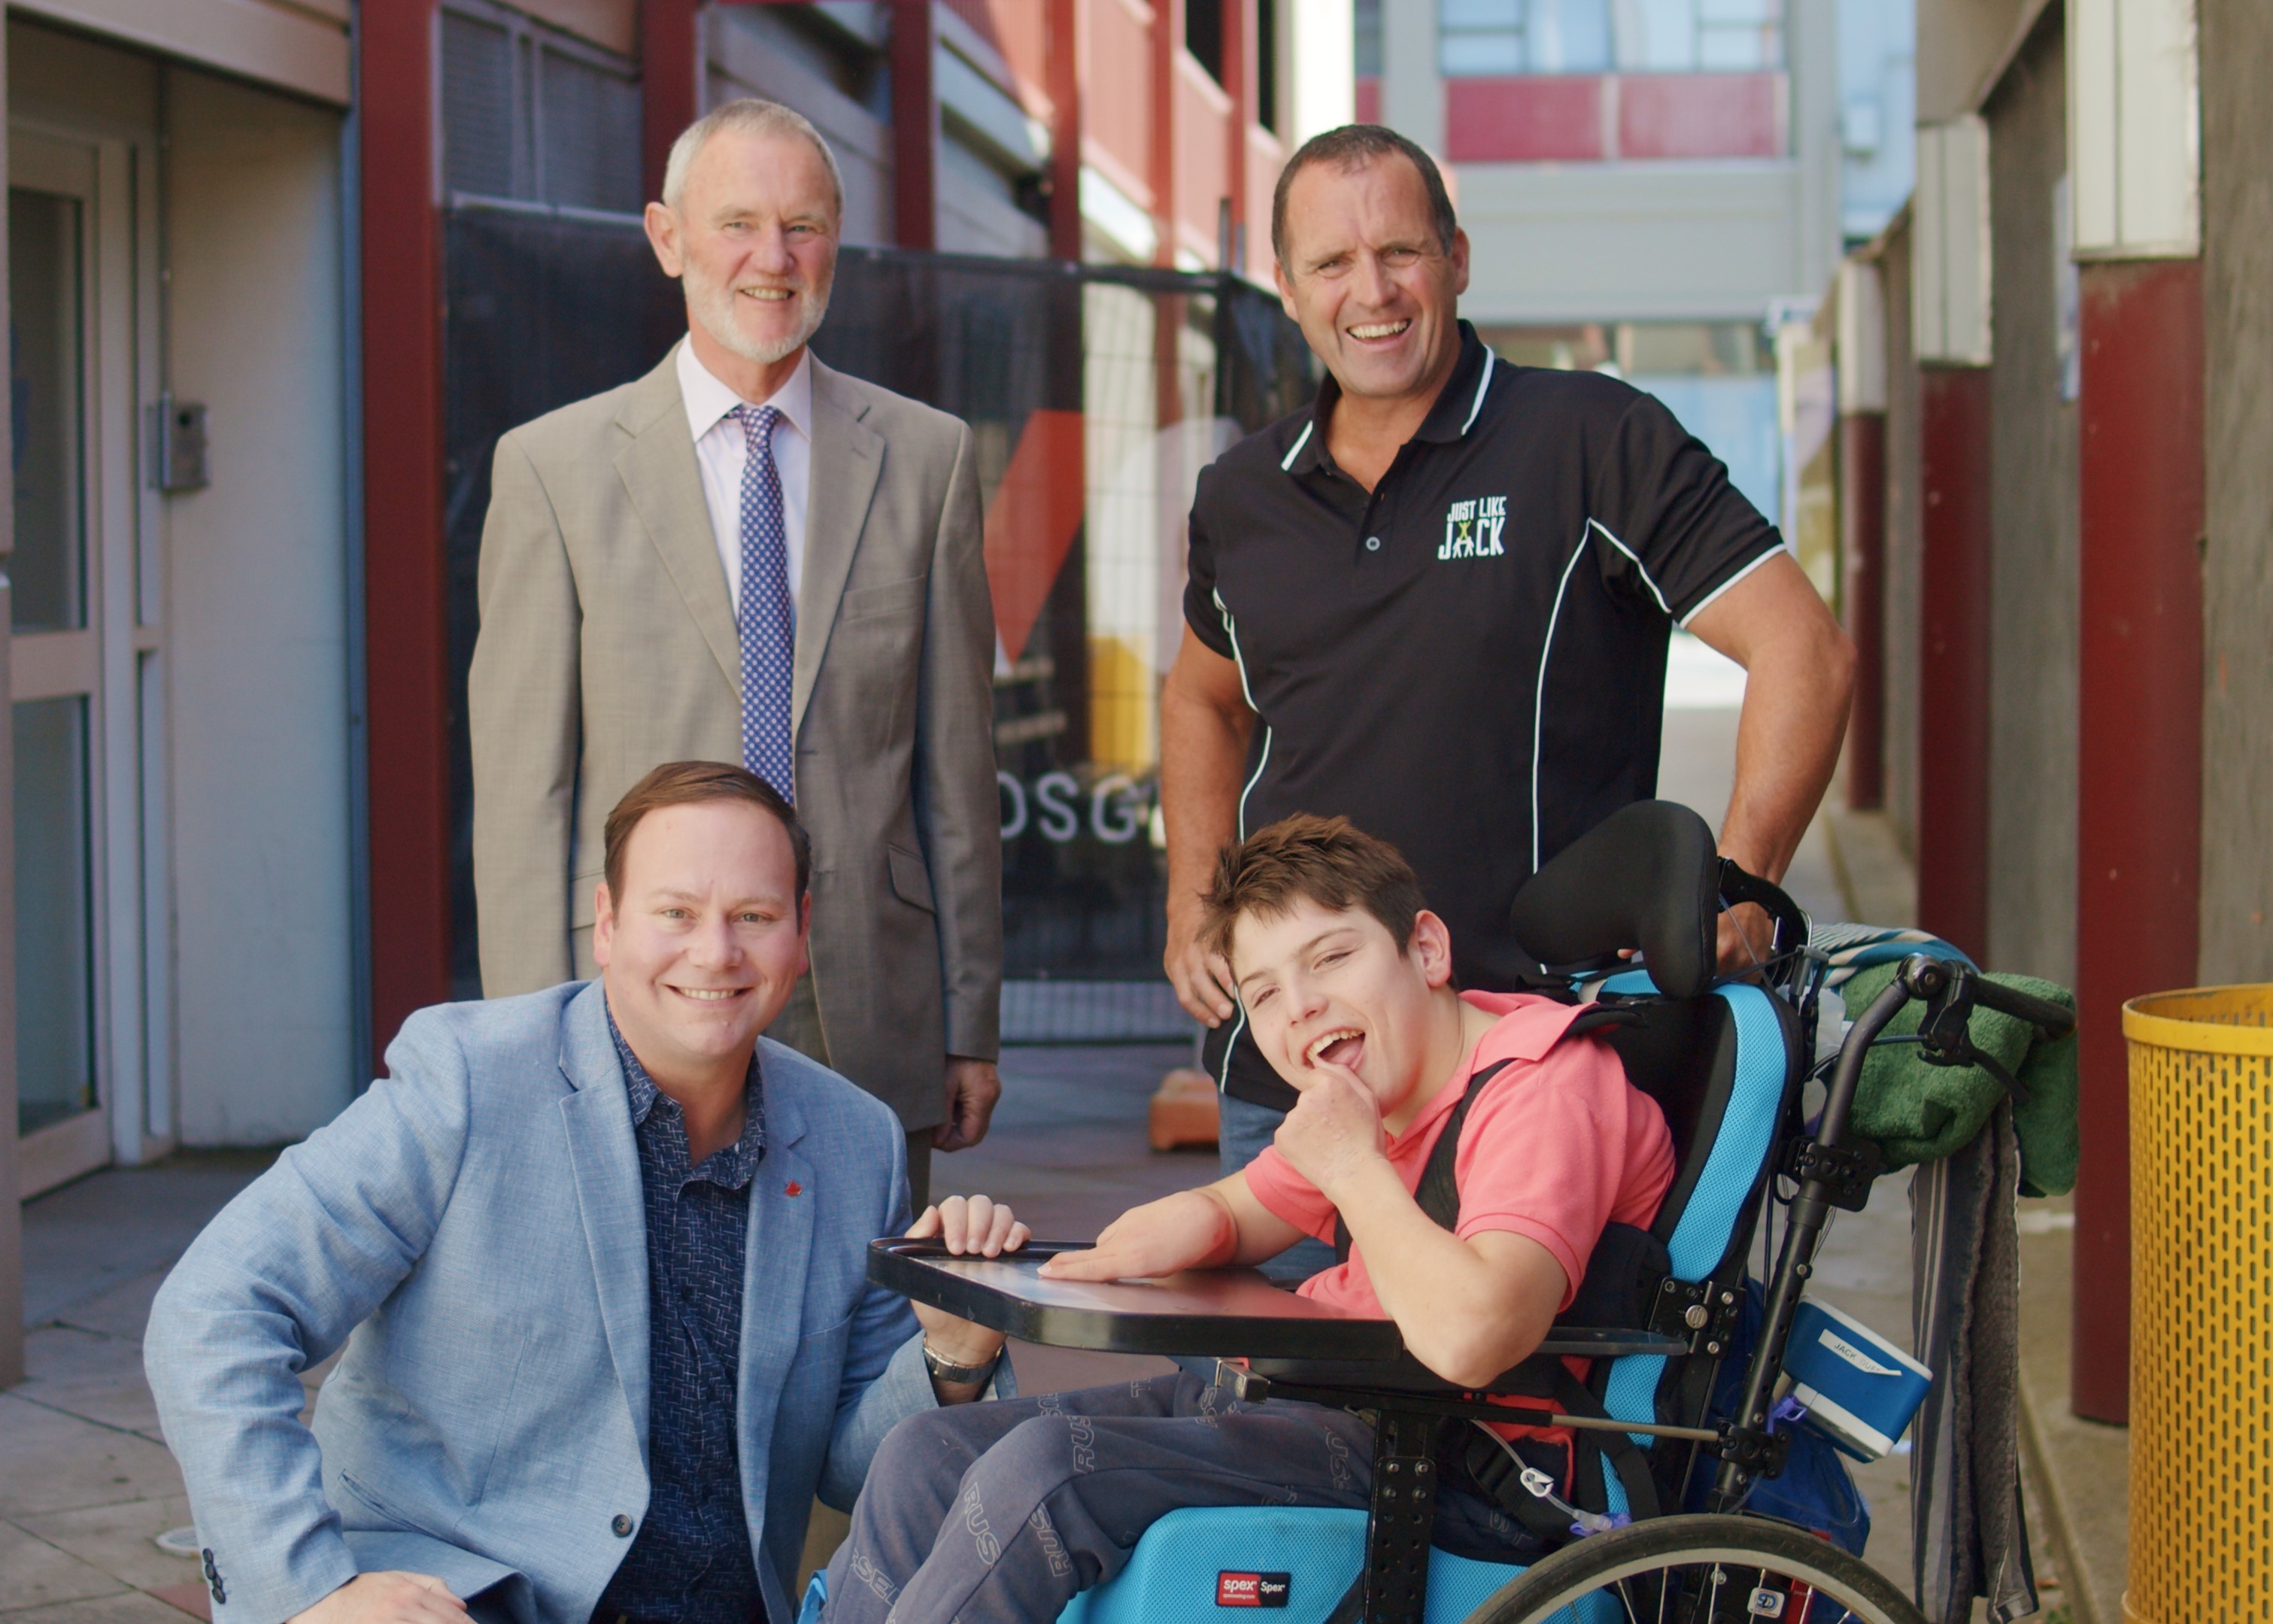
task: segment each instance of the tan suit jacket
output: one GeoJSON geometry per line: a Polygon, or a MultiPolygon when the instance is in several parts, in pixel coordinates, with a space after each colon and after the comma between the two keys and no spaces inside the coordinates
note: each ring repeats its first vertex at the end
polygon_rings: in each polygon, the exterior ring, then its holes
{"type": "MultiPolygon", "coordinates": [[[[793,665],[796,803],[814,841],[812,979],[831,1064],[895,1109],[909,1130],[943,1121],[944,1056],[995,1057],[1001,949],[1000,823],[992,729],[993,617],[981,553],[981,506],[971,432],[960,420],[828,368],[814,359],[811,482],[793,665]]],[[[476,883],[484,993],[494,998],[593,974],[589,944],[607,813],[646,771],[673,759],[740,760],[739,637],[671,357],[641,379],[514,429],[499,441],[479,566],[480,628],[469,680],[476,883]]]]}

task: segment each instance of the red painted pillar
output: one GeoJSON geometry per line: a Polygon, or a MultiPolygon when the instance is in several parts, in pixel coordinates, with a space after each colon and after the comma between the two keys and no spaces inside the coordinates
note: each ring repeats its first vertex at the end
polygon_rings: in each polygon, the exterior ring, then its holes
{"type": "Polygon", "coordinates": [[[660,200],[669,150],[679,134],[699,116],[701,59],[697,18],[701,0],[641,0],[640,20],[641,52],[642,139],[642,177],[647,199],[660,200]]]}
{"type": "Polygon", "coordinates": [[[1857,652],[1857,672],[1847,742],[1846,793],[1850,809],[1876,809],[1884,804],[1885,634],[1884,613],[1886,483],[1886,417],[1881,410],[1845,412],[1839,419],[1839,489],[1846,628],[1857,652]]]}
{"type": "Polygon", "coordinates": [[[934,75],[934,31],[929,0],[896,0],[892,12],[889,51],[896,239],[900,247],[930,251],[937,245],[936,156],[939,139],[939,116],[934,75]]]}
{"type": "Polygon", "coordinates": [[[1147,177],[1153,192],[1153,213],[1157,237],[1155,264],[1174,267],[1178,233],[1178,200],[1176,197],[1175,114],[1178,60],[1183,47],[1186,23],[1184,0],[1153,0],[1152,20],[1152,149],[1147,177]]]}
{"type": "Polygon", "coordinates": [[[1988,801],[1989,607],[1992,531],[1990,371],[1985,367],[1927,366],[1919,373],[1921,582],[1917,854],[1918,923],[1978,959],[1985,953],[1988,801]]]}
{"type": "Polygon", "coordinates": [[[401,0],[359,10],[356,97],[360,131],[367,757],[372,1036],[379,1055],[410,1011],[448,997],[451,936],[444,512],[441,252],[435,183],[433,84],[437,0],[401,0]]]}
{"type": "Polygon", "coordinates": [[[1046,87],[1052,107],[1049,222],[1051,255],[1061,259],[1079,260],[1082,257],[1082,222],[1079,186],[1082,161],[1081,66],[1079,33],[1079,0],[1046,0],[1046,87]]]}
{"type": "Polygon", "coordinates": [[[1227,125],[1227,179],[1231,230],[1225,263],[1216,267],[1220,270],[1243,269],[1247,255],[1244,240],[1252,205],[1248,194],[1247,132],[1254,119],[1259,90],[1257,58],[1258,30],[1255,0],[1223,0],[1222,86],[1232,102],[1227,125]]]}
{"type": "Polygon", "coordinates": [[[2204,531],[2202,302],[2199,260],[2089,263],[2081,270],[2080,670],[2077,949],[2082,1132],[2074,1259],[2072,1406],[2078,1415],[2111,1423],[2127,1421],[2130,1286],[2127,1068],[2120,1003],[2145,992],[2191,985],[2196,975],[2199,914],[2202,676],[2201,546],[2204,531]]]}

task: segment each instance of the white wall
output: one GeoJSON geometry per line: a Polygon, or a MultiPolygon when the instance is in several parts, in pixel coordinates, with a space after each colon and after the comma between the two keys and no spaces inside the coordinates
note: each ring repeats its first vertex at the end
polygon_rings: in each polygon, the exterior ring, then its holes
{"type": "Polygon", "coordinates": [[[172,387],[178,397],[209,405],[211,486],[167,500],[178,1070],[183,1139],[191,1144],[263,1143],[299,1137],[332,1117],[351,1096],[349,829],[340,119],[334,113],[198,72],[173,75],[169,163],[172,387]]]}
{"type": "Polygon", "coordinates": [[[1460,220],[1472,242],[1471,286],[1461,300],[1461,314],[1481,323],[1670,320],[1759,319],[1773,298],[1808,289],[1794,282],[1799,270],[1800,171],[1795,163],[1763,162],[1731,164],[1465,165],[1459,169],[1460,220]]]}

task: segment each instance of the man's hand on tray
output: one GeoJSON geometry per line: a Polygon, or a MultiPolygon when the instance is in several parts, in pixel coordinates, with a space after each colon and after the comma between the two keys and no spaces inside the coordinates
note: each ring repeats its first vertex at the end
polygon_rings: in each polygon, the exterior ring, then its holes
{"type": "MultiPolygon", "coordinates": [[[[926,1350],[933,1356],[934,1392],[942,1403],[967,1402],[980,1395],[1006,1340],[1002,1334],[917,1301],[911,1305],[923,1328],[926,1350]],[[977,1380],[959,1381],[941,1378],[940,1365],[985,1372],[977,1380]]],[[[939,1239],[953,1255],[992,1258],[1022,1248],[1031,1237],[1028,1226],[1016,1219],[1011,1208],[983,1195],[953,1196],[925,1210],[906,1232],[911,1239],[939,1239]]]]}

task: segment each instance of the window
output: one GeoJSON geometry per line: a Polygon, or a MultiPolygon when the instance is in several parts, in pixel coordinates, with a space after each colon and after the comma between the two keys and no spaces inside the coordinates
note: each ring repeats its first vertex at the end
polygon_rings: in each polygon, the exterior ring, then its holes
{"type": "Polygon", "coordinates": [[[1782,0],[1438,0],[1440,71],[1447,77],[1638,72],[1760,71],[1782,67],[1782,0]]]}
{"type": "Polygon", "coordinates": [[[442,18],[441,124],[445,180],[447,191],[619,212],[635,212],[642,202],[640,168],[640,90],[633,67],[608,53],[530,22],[519,13],[483,0],[450,0],[442,18]]]}
{"type": "Polygon", "coordinates": [[[1186,0],[1184,44],[1192,56],[1219,86],[1223,81],[1224,15],[1222,0],[1186,0]]]}
{"type": "Polygon", "coordinates": [[[1611,0],[1440,0],[1439,45],[1442,71],[1448,76],[1482,77],[1538,73],[1599,73],[1611,67],[1611,0]]]}
{"type": "Polygon", "coordinates": [[[1354,0],[1354,54],[1355,76],[1360,79],[1377,78],[1382,71],[1382,36],[1381,0],[1354,0]]]}

